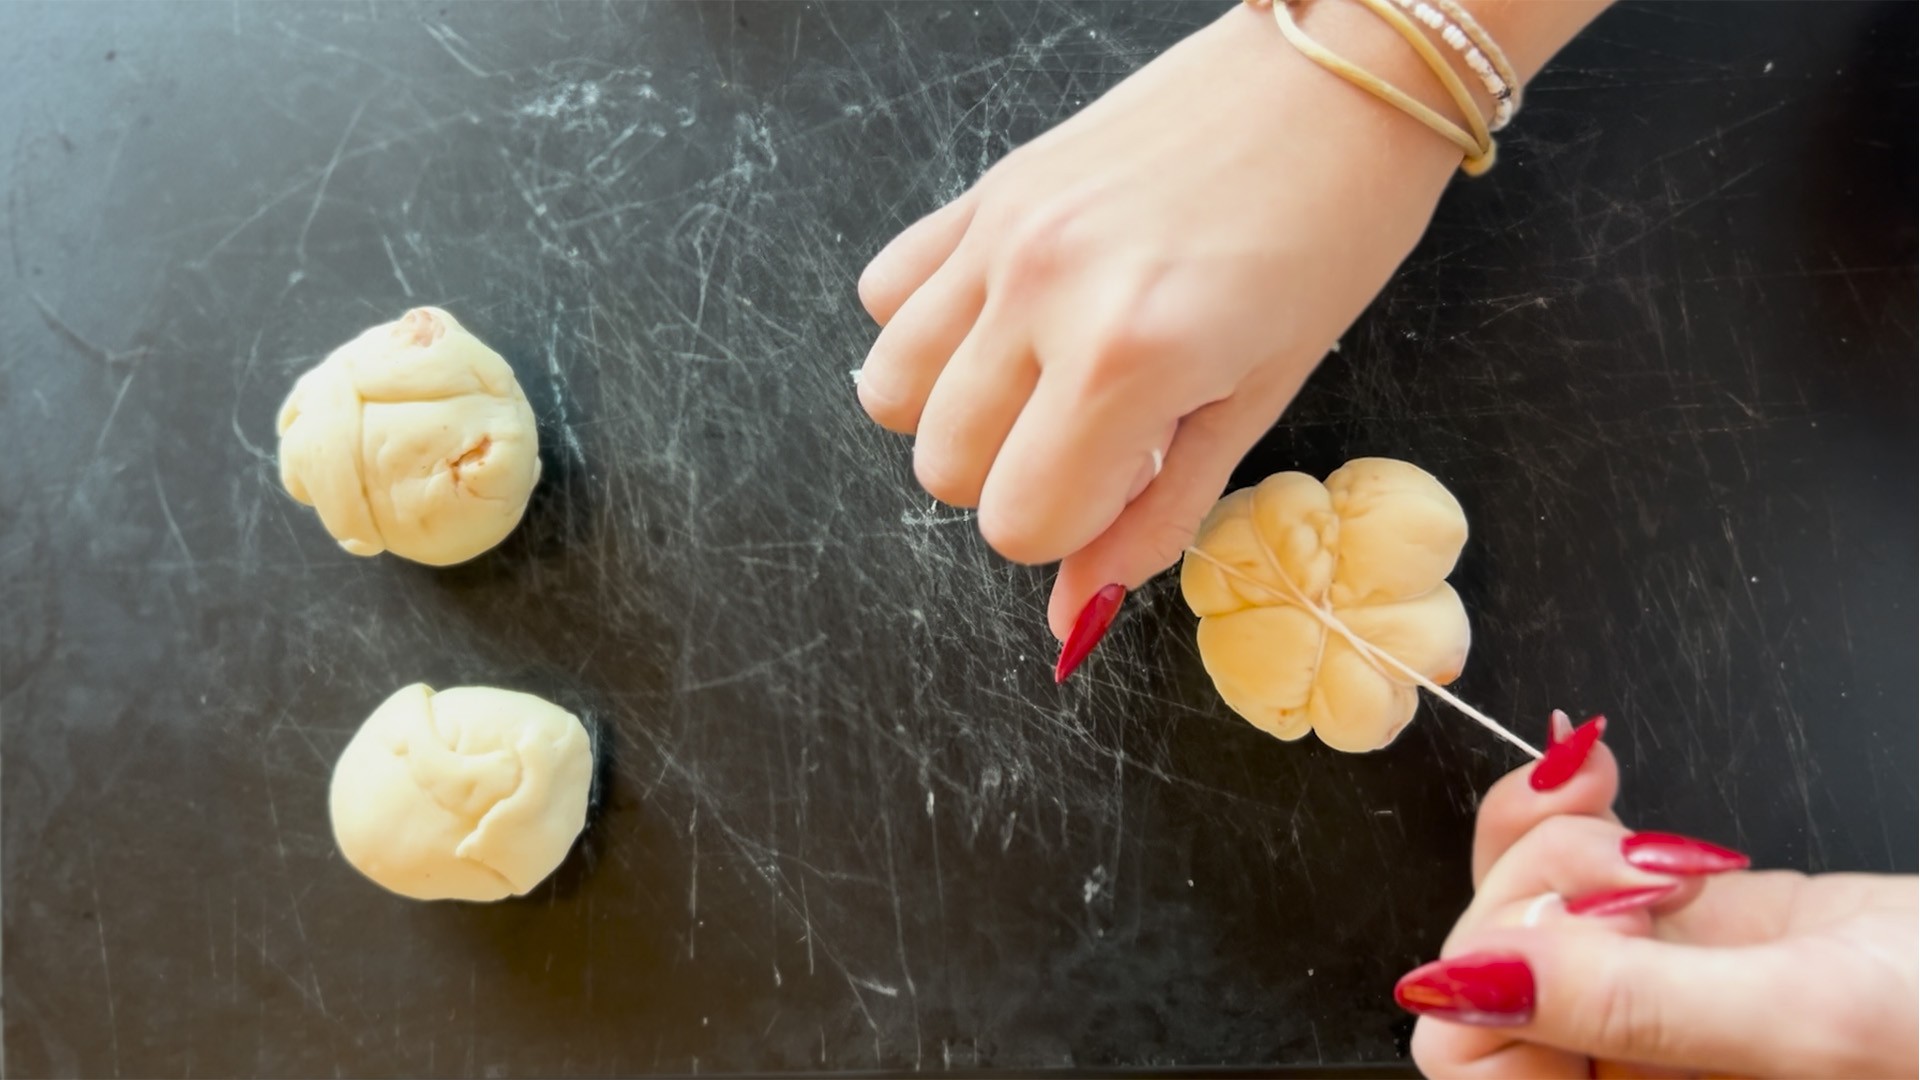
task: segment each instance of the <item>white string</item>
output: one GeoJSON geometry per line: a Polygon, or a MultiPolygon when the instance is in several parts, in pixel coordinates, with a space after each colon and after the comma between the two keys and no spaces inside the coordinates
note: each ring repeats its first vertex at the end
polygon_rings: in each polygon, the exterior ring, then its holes
{"type": "Polygon", "coordinates": [[[1185,552],[1211,564],[1225,573],[1266,592],[1269,596],[1302,608],[1311,614],[1330,630],[1339,634],[1376,667],[1385,664],[1455,709],[1538,760],[1543,754],[1497,721],[1457,697],[1446,689],[1360,636],[1329,611],[1312,602],[1278,567],[1274,567],[1278,580],[1292,595],[1285,595],[1253,577],[1195,547],[1188,547],[1185,552]]]}

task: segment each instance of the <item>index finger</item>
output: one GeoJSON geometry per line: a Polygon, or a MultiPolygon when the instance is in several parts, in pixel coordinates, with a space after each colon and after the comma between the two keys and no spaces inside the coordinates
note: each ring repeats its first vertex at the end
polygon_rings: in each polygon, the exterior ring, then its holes
{"type": "Polygon", "coordinates": [[[1619,792],[1618,762],[1603,742],[1595,742],[1585,759],[1569,780],[1547,791],[1534,790],[1529,781],[1540,764],[1530,764],[1503,777],[1489,789],[1477,814],[1472,862],[1472,879],[1477,890],[1489,871],[1517,841],[1546,819],[1561,815],[1587,816],[1618,824],[1611,807],[1619,792]]]}

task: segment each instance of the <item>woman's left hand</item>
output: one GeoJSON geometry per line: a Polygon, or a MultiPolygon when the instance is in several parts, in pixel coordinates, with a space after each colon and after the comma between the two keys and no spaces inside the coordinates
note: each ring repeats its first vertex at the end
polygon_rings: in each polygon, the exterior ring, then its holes
{"type": "Polygon", "coordinates": [[[1632,832],[1610,813],[1618,787],[1617,765],[1591,729],[1574,736],[1559,722],[1549,762],[1505,777],[1487,794],[1479,815],[1473,863],[1476,895],[1433,962],[1403,977],[1395,996],[1421,1018],[1412,1041],[1415,1060],[1434,1077],[1531,1078],[1610,1076],[1913,1076],[1920,1057],[1916,1034],[1919,893],[1915,877],[1744,870],[1745,857],[1714,845],[1664,833],[1632,832]],[[1537,768],[1550,775],[1553,763],[1579,765],[1561,785],[1538,791],[1529,781],[1537,768]]]}

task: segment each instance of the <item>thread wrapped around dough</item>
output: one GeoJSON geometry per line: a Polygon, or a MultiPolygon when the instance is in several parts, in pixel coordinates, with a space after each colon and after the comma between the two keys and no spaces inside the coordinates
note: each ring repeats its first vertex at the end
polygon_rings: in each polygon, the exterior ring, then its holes
{"type": "Polygon", "coordinates": [[[1458,502],[1435,478],[1408,463],[1371,457],[1350,462],[1321,483],[1302,473],[1281,473],[1222,498],[1203,524],[1194,545],[1207,558],[1186,558],[1182,570],[1182,593],[1201,621],[1197,633],[1201,658],[1224,701],[1246,720],[1281,739],[1300,739],[1310,730],[1335,749],[1358,753],[1386,746],[1410,722],[1418,708],[1417,688],[1365,655],[1299,603],[1303,600],[1330,614],[1358,637],[1440,685],[1452,682],[1464,666],[1472,634],[1458,593],[1445,583],[1467,539],[1467,523],[1458,502]]]}

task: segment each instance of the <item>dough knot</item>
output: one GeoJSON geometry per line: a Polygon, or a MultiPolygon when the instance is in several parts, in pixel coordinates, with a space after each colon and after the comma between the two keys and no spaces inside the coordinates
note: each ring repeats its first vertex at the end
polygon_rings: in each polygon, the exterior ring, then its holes
{"type": "Polygon", "coordinates": [[[385,550],[428,565],[448,565],[470,559],[499,543],[517,525],[540,473],[536,424],[532,411],[507,362],[439,308],[416,308],[397,321],[367,330],[299,378],[278,415],[281,483],[296,500],[314,507],[331,535],[350,553],[369,557],[385,550]]]}

